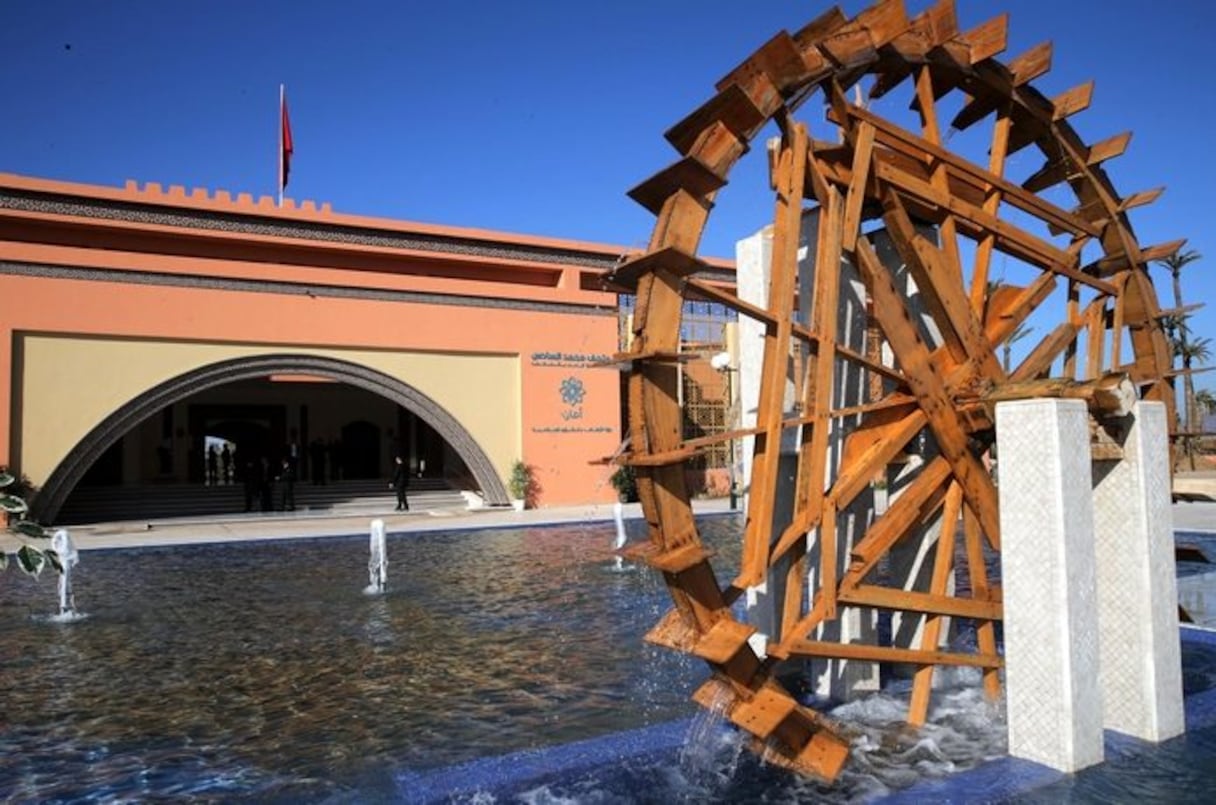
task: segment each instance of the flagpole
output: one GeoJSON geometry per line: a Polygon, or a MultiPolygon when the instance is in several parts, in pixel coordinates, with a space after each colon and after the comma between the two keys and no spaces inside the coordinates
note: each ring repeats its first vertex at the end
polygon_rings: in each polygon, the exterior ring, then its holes
{"type": "Polygon", "coordinates": [[[285,85],[280,83],[280,99],[278,118],[279,123],[278,130],[279,131],[278,142],[277,160],[278,164],[278,206],[281,208],[283,204],[284,178],[283,174],[284,160],[284,155],[283,148],[284,144],[283,117],[283,112],[285,96],[285,85]]]}

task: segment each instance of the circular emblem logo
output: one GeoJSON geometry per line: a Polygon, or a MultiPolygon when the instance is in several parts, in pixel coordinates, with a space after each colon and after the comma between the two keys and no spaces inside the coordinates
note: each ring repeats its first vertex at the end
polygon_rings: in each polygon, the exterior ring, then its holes
{"type": "Polygon", "coordinates": [[[576,406],[581,404],[585,395],[585,389],[582,381],[575,377],[568,377],[562,381],[560,393],[564,403],[571,406],[576,406]]]}

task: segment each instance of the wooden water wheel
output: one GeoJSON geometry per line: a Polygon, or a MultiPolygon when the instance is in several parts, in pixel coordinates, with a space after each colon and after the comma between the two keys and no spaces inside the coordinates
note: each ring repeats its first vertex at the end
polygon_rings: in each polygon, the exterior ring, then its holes
{"type": "Polygon", "coordinates": [[[1030,84],[1050,67],[1050,42],[1003,63],[1008,16],[960,32],[952,0],[942,0],[914,18],[899,0],[880,2],[851,19],[835,8],[794,33],[780,32],[716,85],[716,94],[665,134],[681,157],[629,193],[658,217],[646,252],[621,264],[608,281],[637,295],[627,383],[631,446],[617,461],[634,466],[649,536],[641,557],[662,573],[675,604],[647,639],[704,658],[713,674],[693,698],[718,703],[770,761],[833,780],[848,756],[848,742],[836,725],[796,700],[777,677],[785,662],[802,658],[905,664],[915,671],[908,721],[924,723],[934,668],[951,665],[981,668],[987,693],[998,696],[1001,665],[994,628],[1002,616],[1000,589],[987,578],[983,556],[1000,550],[998,497],[986,460],[994,440],[994,401],[1072,395],[1088,400],[1097,420],[1120,402],[1120,388],[1165,404],[1174,422],[1171,359],[1147,265],[1177,250],[1181,242],[1142,248],[1129,225],[1127,211],[1156,199],[1160,189],[1120,196],[1101,165],[1128,146],[1128,134],[1087,144],[1067,120],[1089,104],[1092,83],[1048,99],[1030,84]],[[689,299],[725,303],[762,331],[763,353],[755,427],[689,441],[683,439],[679,379],[681,310],[689,299]],[[769,155],[775,210],[768,302],[744,302],[729,287],[706,280],[697,247],[717,195],[750,143],[771,122],[781,137],[769,155]],[[748,511],[738,576],[721,584],[690,509],[685,463],[711,443],[754,436],[748,511]],[[857,610],[893,612],[920,625],[910,646],[823,638],[820,629],[857,610]],[[920,586],[892,585],[875,570],[903,540],[925,537],[928,522],[940,522],[931,567],[920,586]],[[749,640],[756,630],[731,610],[742,593],[775,578],[782,582],[777,627],[760,650],[749,640]],[[886,509],[840,524],[877,478],[893,477],[914,444],[932,444],[886,509]],[[899,126],[862,105],[860,86],[872,101],[897,91],[908,94],[918,125],[899,126]],[[1017,365],[1007,368],[997,355],[1033,315],[1039,339],[1017,365]],[[975,623],[975,643],[969,650],[940,646],[948,617],[975,623]],[[813,134],[793,113],[812,98],[821,101],[827,123],[813,134]],[[970,159],[952,135],[982,136],[981,159],[970,159]],[[796,458],[796,474],[777,472],[783,438],[796,458]],[[993,276],[997,262],[1023,267],[1022,281],[993,276]],[[819,271],[800,269],[799,245],[812,232],[808,248],[819,271]],[[841,300],[863,287],[867,313],[841,300]],[[846,397],[839,385],[845,375],[865,377],[846,397]],[[775,503],[784,494],[793,514],[778,518],[775,503]],[[861,321],[869,335],[862,346],[852,336],[861,321]]]}

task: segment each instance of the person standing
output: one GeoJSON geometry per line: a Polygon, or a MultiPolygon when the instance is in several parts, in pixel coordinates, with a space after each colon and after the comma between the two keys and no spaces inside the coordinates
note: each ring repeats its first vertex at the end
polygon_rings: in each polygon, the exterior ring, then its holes
{"type": "Polygon", "coordinates": [[[219,447],[213,444],[207,452],[206,464],[207,478],[207,485],[215,486],[218,482],[219,447]]]}
{"type": "Polygon", "coordinates": [[[273,510],[273,479],[271,463],[267,456],[263,455],[259,460],[258,483],[258,493],[261,511],[265,512],[273,510]]]}
{"type": "Polygon", "coordinates": [[[294,463],[290,457],[283,457],[280,472],[276,480],[279,486],[280,497],[278,510],[289,511],[294,511],[294,490],[295,472],[294,463]]]}
{"type": "Polygon", "coordinates": [[[406,491],[408,484],[408,471],[401,456],[397,455],[394,460],[395,462],[392,480],[390,486],[395,489],[397,498],[396,511],[408,511],[409,509],[406,497],[406,491]]]}
{"type": "Polygon", "coordinates": [[[244,512],[253,512],[254,500],[258,497],[259,491],[258,473],[259,468],[255,466],[254,461],[248,460],[244,464],[243,481],[245,500],[244,512]]]}

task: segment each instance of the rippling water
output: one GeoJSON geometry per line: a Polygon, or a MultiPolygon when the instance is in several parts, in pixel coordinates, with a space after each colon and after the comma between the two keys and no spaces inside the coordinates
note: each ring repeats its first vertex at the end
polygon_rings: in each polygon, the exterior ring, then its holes
{"type": "MultiPolygon", "coordinates": [[[[45,617],[58,606],[53,575],[36,582],[10,571],[0,585],[0,676],[3,680],[0,791],[19,799],[243,794],[315,798],[329,791],[376,784],[366,778],[396,766],[426,767],[660,722],[691,713],[692,661],[642,643],[640,638],[670,603],[655,573],[615,569],[611,549],[616,530],[610,525],[389,536],[388,593],[366,596],[367,537],[85,552],[74,576],[77,603],[87,618],[60,624],[45,617]]],[[[709,539],[736,529],[732,519],[706,524],[709,539]]]]}
{"type": "MultiPolygon", "coordinates": [[[[0,582],[0,758],[0,796],[7,801],[406,801],[395,774],[562,744],[694,716],[689,694],[706,676],[705,664],[643,643],[641,637],[671,605],[658,573],[633,568],[615,569],[613,524],[388,536],[388,592],[367,596],[367,535],[346,538],[85,552],[73,576],[81,621],[54,622],[58,596],[53,575],[36,582],[10,570],[0,582]]],[[[937,696],[931,724],[919,732],[902,725],[906,705],[899,696],[879,696],[835,713],[859,729],[843,781],[831,790],[766,767],[741,750],[737,734],[702,720],[698,738],[679,757],[531,788],[518,799],[536,802],[739,801],[858,800],[963,769],[1004,753],[1003,713],[980,696],[974,679],[961,675],[937,696]]],[[[720,551],[720,577],[733,573],[742,519],[730,516],[701,519],[703,538],[720,551]]],[[[631,539],[644,539],[644,523],[629,522],[631,539]]],[[[1209,680],[1216,661],[1191,673],[1209,680]]]]}

